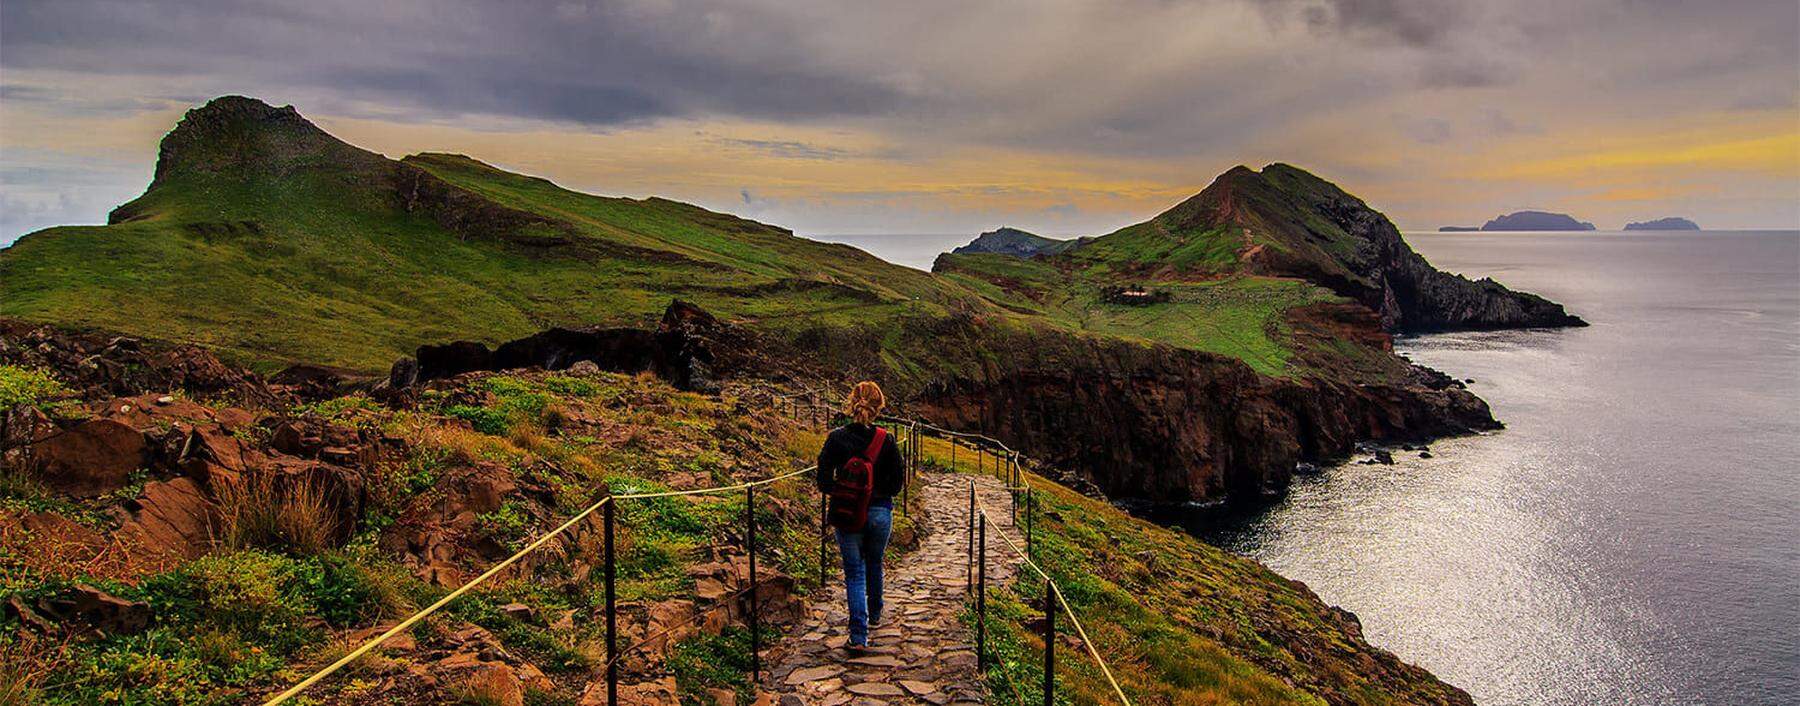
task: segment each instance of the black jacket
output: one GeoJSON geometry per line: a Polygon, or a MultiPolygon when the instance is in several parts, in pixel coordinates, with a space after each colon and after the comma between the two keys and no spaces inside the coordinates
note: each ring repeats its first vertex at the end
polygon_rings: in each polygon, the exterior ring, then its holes
{"type": "MultiPolygon", "coordinates": [[[[821,492],[828,492],[846,461],[865,452],[873,438],[874,426],[851,423],[832,431],[828,436],[819,454],[817,481],[821,492]]],[[[871,496],[876,499],[891,498],[899,493],[904,481],[904,461],[893,436],[890,432],[883,443],[874,464],[874,486],[871,496]]]]}

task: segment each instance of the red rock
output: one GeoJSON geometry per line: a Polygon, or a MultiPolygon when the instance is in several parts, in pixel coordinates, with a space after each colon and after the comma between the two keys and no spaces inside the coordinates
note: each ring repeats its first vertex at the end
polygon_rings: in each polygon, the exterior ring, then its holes
{"type": "Polygon", "coordinates": [[[111,419],[94,419],[54,435],[36,447],[37,456],[42,461],[41,478],[47,487],[77,497],[94,497],[106,494],[124,486],[129,475],[145,464],[147,447],[143,434],[131,426],[111,419]]]}
{"type": "Polygon", "coordinates": [[[108,635],[140,633],[148,627],[151,616],[150,606],[146,602],[125,600],[87,584],[77,584],[65,594],[49,601],[47,607],[60,618],[86,626],[108,635]]]}
{"type": "Polygon", "coordinates": [[[218,535],[219,520],[218,507],[203,494],[198,484],[191,478],[182,477],[148,483],[139,497],[125,504],[126,516],[119,531],[119,535],[149,551],[196,559],[212,545],[212,539],[218,535]]]}

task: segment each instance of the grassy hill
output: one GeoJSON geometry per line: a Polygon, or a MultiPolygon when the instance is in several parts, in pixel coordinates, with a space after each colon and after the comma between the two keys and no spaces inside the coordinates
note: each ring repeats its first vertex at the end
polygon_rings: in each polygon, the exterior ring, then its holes
{"type": "MultiPolygon", "coordinates": [[[[201,343],[266,370],[299,361],[377,372],[420,344],[459,339],[498,342],[554,325],[639,324],[652,319],[674,297],[689,299],[727,319],[772,330],[962,316],[984,317],[1004,326],[1054,329],[1153,341],[1240,357],[1265,373],[1283,374],[1293,353],[1282,311],[1294,305],[1336,298],[1303,282],[1254,278],[1184,284],[1171,311],[1147,311],[1104,305],[1091,287],[1022,293],[995,286],[1010,277],[1049,290],[1052,271],[987,255],[951,255],[960,276],[935,276],[882,261],[855,248],[800,239],[784,229],[664,199],[609,198],[570,191],[543,179],[510,173],[459,155],[423,154],[394,160],[348,145],[313,126],[292,109],[226,96],[190,112],[163,140],[154,181],[143,196],[116,209],[109,225],[56,227],[28,235],[0,253],[0,315],[201,343]]],[[[1123,232],[1077,249],[1093,271],[1132,270],[1093,259],[1129,245],[1123,232]]],[[[1186,255],[1138,246],[1137,258],[1185,262],[1186,255]]]]}
{"type": "MultiPolygon", "coordinates": [[[[1330,182],[1291,165],[1271,164],[1259,172],[1239,165],[1223,174],[1201,192],[1149,220],[1036,258],[1045,266],[1039,273],[1057,272],[1058,277],[1022,282],[1031,298],[1068,299],[1046,291],[1148,282],[1169,288],[1177,305],[1166,308],[1205,317],[1208,311],[1180,305],[1193,299],[1179,295],[1184,286],[1198,282],[1215,284],[1257,277],[1289,278],[1310,283],[1373,309],[1389,331],[1586,325],[1556,304],[1527,293],[1515,292],[1491,280],[1473,281],[1437,270],[1409,247],[1389,219],[1330,182]]],[[[936,269],[962,272],[995,282],[1009,281],[1005,266],[964,253],[941,258],[936,269]]]]}
{"type": "Polygon", "coordinates": [[[108,226],[53,228],[26,236],[0,254],[0,315],[200,342],[268,367],[296,360],[377,371],[422,343],[455,339],[506,340],[555,324],[642,323],[661,311],[671,297],[687,298],[730,318],[750,318],[901,305],[917,298],[925,308],[981,307],[980,298],[909,268],[891,265],[853,248],[801,239],[782,229],[662,199],[603,198],[565,190],[545,180],[512,174],[454,155],[419,155],[396,161],[352,147],[320,131],[293,112],[243,98],[222,98],[191,112],[163,142],[155,180],[143,196],[119,208],[108,226]]]}

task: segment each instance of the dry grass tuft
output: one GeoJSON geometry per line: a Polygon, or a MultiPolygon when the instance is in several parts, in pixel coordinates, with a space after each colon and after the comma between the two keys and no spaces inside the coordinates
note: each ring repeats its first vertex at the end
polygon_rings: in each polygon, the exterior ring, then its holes
{"type": "Polygon", "coordinates": [[[516,677],[508,669],[496,668],[485,668],[472,673],[464,680],[450,688],[451,695],[458,703],[470,706],[519,706],[523,702],[521,685],[516,677]]]}
{"type": "Polygon", "coordinates": [[[240,482],[222,486],[218,495],[221,507],[221,533],[224,544],[231,549],[257,548],[284,549],[303,554],[317,553],[331,547],[339,529],[326,492],[319,483],[308,477],[297,478],[292,483],[282,484],[271,474],[259,473],[245,476],[240,482]]]}

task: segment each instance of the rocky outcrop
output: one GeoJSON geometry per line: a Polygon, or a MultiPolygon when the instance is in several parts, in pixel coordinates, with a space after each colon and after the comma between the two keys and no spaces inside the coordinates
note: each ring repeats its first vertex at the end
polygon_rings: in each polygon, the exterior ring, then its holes
{"type": "Polygon", "coordinates": [[[166,392],[180,391],[204,397],[225,396],[248,402],[269,403],[282,395],[248,370],[225,364],[212,353],[198,346],[169,344],[129,337],[78,331],[0,317],[0,363],[51,370],[83,399],[138,395],[153,391],[166,392]]]}
{"type": "Polygon", "coordinates": [[[1566,214],[1527,210],[1499,216],[1486,222],[1481,228],[1482,231],[1591,231],[1596,229],[1592,223],[1582,222],[1566,214]]]}
{"type": "Polygon", "coordinates": [[[113,419],[94,419],[47,436],[36,449],[42,464],[38,471],[47,488],[78,498],[90,498],[106,494],[124,486],[129,475],[145,464],[147,448],[144,436],[139,430],[113,419]]]}
{"type": "Polygon", "coordinates": [[[1067,240],[1047,238],[1015,228],[1003,227],[993,231],[985,232],[969,243],[954,249],[952,254],[992,253],[1024,258],[1029,258],[1061,252],[1092,239],[1086,238],[1067,240]]]}
{"type": "Polygon", "coordinates": [[[744,345],[741,335],[692,303],[675,300],[667,308],[656,330],[623,327],[607,328],[554,328],[503,344],[491,351],[482,343],[466,341],[419,347],[416,358],[397,361],[390,372],[390,385],[400,388],[470,372],[533,368],[558,371],[586,361],[605,371],[632,373],[649,371],[685,390],[716,390],[714,349],[720,345],[744,345]]]}
{"type": "Polygon", "coordinates": [[[1083,469],[1110,498],[1183,502],[1258,502],[1284,493],[1297,463],[1343,458],[1363,439],[1416,440],[1498,427],[1484,402],[1446,377],[1420,369],[1407,380],[1386,386],[1263,377],[1236,360],[1203,353],[1162,349],[1144,353],[1116,347],[1062,369],[1035,368],[1000,373],[989,379],[955,379],[926,389],[916,402],[919,413],[953,428],[983,431],[1050,463],[1083,469]]]}
{"type": "Polygon", "coordinates": [[[1643,222],[1631,222],[1624,225],[1623,230],[1630,231],[1642,230],[1649,231],[1694,231],[1701,230],[1700,226],[1692,220],[1679,217],[1667,217],[1643,222]]]}
{"type": "Polygon", "coordinates": [[[5,613],[26,627],[41,632],[49,632],[64,627],[95,631],[103,635],[129,635],[139,633],[148,628],[152,615],[149,603],[120,598],[92,585],[79,583],[52,595],[29,602],[13,595],[4,605],[5,613]]]}

